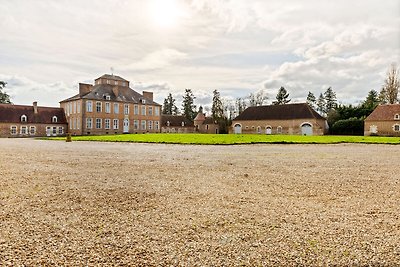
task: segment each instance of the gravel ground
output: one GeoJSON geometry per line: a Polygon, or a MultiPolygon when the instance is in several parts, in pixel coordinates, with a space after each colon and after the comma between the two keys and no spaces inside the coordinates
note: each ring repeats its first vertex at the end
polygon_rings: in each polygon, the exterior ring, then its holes
{"type": "Polygon", "coordinates": [[[43,141],[26,139],[0,139],[0,264],[14,266],[60,265],[69,266],[268,266],[400,266],[400,146],[347,144],[339,145],[271,145],[207,146],[148,144],[43,141]]]}

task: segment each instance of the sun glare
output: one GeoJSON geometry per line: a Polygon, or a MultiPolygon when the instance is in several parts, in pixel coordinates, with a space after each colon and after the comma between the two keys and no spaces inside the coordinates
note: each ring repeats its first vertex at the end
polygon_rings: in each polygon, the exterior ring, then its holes
{"type": "Polygon", "coordinates": [[[182,8],[179,3],[175,0],[152,0],[150,6],[150,13],[151,17],[154,22],[158,27],[169,28],[177,26],[179,22],[179,18],[183,16],[183,12],[182,8]]]}

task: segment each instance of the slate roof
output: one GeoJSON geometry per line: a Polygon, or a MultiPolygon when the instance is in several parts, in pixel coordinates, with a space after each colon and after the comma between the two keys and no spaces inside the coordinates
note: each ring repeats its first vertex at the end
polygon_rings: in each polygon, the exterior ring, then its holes
{"type": "Polygon", "coordinates": [[[167,115],[163,114],[161,117],[161,125],[163,126],[167,126],[167,121],[171,122],[169,126],[174,127],[182,127],[182,122],[184,122],[184,126],[187,127],[194,127],[194,124],[184,116],[180,115],[167,115]]]}
{"type": "Polygon", "coordinates": [[[61,101],[60,103],[68,101],[81,99],[100,100],[105,100],[106,96],[110,96],[110,101],[129,102],[136,103],[140,103],[142,99],[146,99],[146,104],[156,105],[161,106],[161,105],[149,99],[143,97],[143,95],[128,87],[111,85],[107,84],[100,84],[93,86],[92,91],[82,96],[78,94],[74,96],[67,99],[61,101]],[[118,95],[115,95],[113,90],[114,86],[118,88],[118,95]]]}
{"type": "Polygon", "coordinates": [[[26,114],[27,118],[27,123],[34,123],[57,124],[67,124],[64,112],[62,108],[48,107],[37,106],[38,111],[35,115],[33,106],[20,105],[6,104],[0,104],[0,123],[21,123],[21,116],[26,114]],[[52,120],[53,116],[57,116],[57,123],[53,123],[52,120]]]}
{"type": "Polygon", "coordinates": [[[381,105],[377,106],[373,112],[364,120],[367,121],[392,121],[396,120],[394,118],[395,114],[399,114],[400,116],[400,104],[389,104],[387,105],[381,105]]]}
{"type": "Polygon", "coordinates": [[[124,81],[128,82],[128,81],[121,77],[116,75],[105,74],[100,77],[95,80],[102,78],[115,80],[124,81]]]}
{"type": "Polygon", "coordinates": [[[305,119],[321,119],[325,120],[325,118],[320,115],[315,111],[306,103],[298,103],[294,104],[274,105],[260,106],[250,107],[243,111],[239,116],[234,119],[234,121],[249,120],[282,120],[305,119]]]}

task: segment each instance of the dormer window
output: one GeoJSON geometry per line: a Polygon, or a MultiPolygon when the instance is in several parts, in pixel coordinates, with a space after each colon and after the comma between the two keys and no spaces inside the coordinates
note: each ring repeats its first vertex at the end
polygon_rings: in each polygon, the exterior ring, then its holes
{"type": "Polygon", "coordinates": [[[182,121],[181,126],[184,127],[185,126],[185,122],[182,121]]]}
{"type": "Polygon", "coordinates": [[[169,127],[170,125],[170,121],[167,121],[166,125],[169,127]]]}
{"type": "Polygon", "coordinates": [[[110,100],[110,96],[108,95],[106,95],[105,98],[106,100],[110,100]]]}
{"type": "Polygon", "coordinates": [[[27,116],[26,115],[22,115],[21,118],[21,122],[27,122],[27,116]]]}
{"type": "Polygon", "coordinates": [[[57,116],[53,116],[52,119],[52,120],[53,123],[57,123],[58,121],[58,120],[57,116]]]}
{"type": "Polygon", "coordinates": [[[395,114],[394,117],[395,120],[400,120],[400,115],[399,114],[395,114]]]}
{"type": "Polygon", "coordinates": [[[111,81],[109,80],[106,81],[107,84],[111,84],[111,81]]]}

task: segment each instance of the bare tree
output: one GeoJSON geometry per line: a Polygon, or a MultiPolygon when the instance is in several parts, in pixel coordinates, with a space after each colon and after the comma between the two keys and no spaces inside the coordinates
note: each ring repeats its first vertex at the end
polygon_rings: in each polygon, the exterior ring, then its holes
{"type": "Polygon", "coordinates": [[[400,84],[398,75],[398,71],[396,67],[396,64],[392,64],[387,74],[384,85],[380,93],[380,98],[382,103],[384,103],[393,104],[398,102],[398,96],[400,84]]]}

